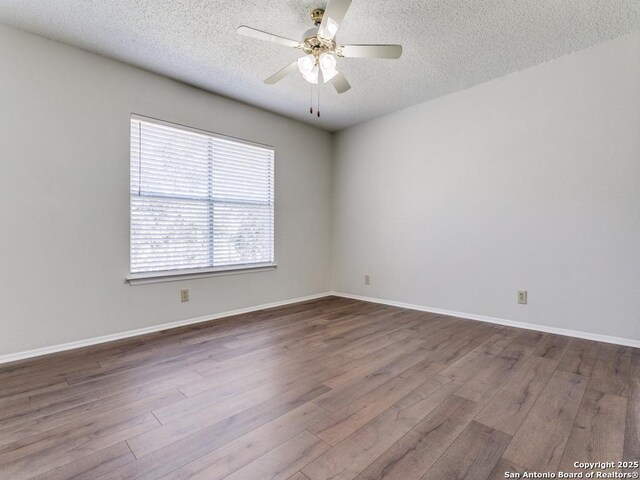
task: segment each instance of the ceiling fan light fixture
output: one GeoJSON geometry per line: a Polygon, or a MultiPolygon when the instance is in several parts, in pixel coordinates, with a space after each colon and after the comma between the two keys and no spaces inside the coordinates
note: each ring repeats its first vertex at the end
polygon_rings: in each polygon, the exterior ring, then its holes
{"type": "Polygon", "coordinates": [[[325,83],[330,80],[338,74],[338,72],[336,69],[337,61],[334,55],[327,53],[322,53],[319,58],[319,65],[323,75],[323,79],[325,83]]]}
{"type": "Polygon", "coordinates": [[[313,55],[309,54],[298,59],[298,68],[301,74],[304,76],[311,74],[316,67],[316,59],[313,55]]]}
{"type": "Polygon", "coordinates": [[[318,66],[314,66],[310,72],[305,74],[303,72],[303,78],[308,82],[314,84],[318,84],[319,78],[319,70],[320,70],[318,66]]]}

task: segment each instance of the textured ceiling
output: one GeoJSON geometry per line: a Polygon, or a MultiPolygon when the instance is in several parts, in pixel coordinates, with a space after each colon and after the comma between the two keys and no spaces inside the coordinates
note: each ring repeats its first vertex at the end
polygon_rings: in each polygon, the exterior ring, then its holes
{"type": "Polygon", "coordinates": [[[325,4],[326,0],[207,0],[1,0],[0,5],[0,22],[144,68],[220,94],[334,131],[416,103],[472,86],[627,33],[640,29],[640,0],[354,0],[337,35],[338,43],[400,43],[405,47],[401,60],[357,59],[339,59],[339,68],[349,79],[353,89],[340,96],[327,84],[321,91],[321,120],[309,114],[310,86],[298,75],[287,78],[275,86],[264,85],[263,80],[298,57],[301,52],[236,35],[235,27],[244,24],[297,40],[312,25],[308,18],[311,9],[325,4]]]}

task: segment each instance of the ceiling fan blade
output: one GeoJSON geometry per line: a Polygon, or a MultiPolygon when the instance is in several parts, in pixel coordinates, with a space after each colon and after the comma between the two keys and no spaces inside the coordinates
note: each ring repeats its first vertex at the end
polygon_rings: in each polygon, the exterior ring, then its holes
{"type": "Polygon", "coordinates": [[[269,84],[274,84],[281,80],[287,76],[294,73],[298,71],[298,64],[296,60],[265,80],[264,83],[269,84]]]}
{"type": "Polygon", "coordinates": [[[351,87],[345,76],[341,73],[336,74],[330,81],[338,93],[341,94],[349,90],[351,87]]]}
{"type": "Polygon", "coordinates": [[[401,45],[343,45],[337,52],[339,56],[353,58],[373,58],[396,59],[401,57],[403,49],[401,45]]]}
{"type": "Polygon", "coordinates": [[[294,48],[299,48],[301,44],[299,42],[272,34],[255,29],[254,28],[243,25],[237,28],[237,33],[249,37],[261,40],[270,42],[276,44],[294,48]]]}
{"type": "Polygon", "coordinates": [[[332,40],[336,33],[351,3],[351,0],[329,0],[326,8],[324,12],[322,21],[318,31],[318,36],[328,40],[332,40]]]}

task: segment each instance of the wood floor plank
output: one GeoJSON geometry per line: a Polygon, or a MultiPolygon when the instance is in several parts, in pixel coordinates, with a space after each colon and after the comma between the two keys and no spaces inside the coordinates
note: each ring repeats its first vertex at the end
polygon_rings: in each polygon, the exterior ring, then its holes
{"type": "MultiPolygon", "coordinates": [[[[486,405],[498,392],[500,387],[510,378],[523,366],[533,353],[533,349],[524,345],[512,343],[486,365],[481,371],[470,380],[466,382],[455,394],[475,402],[481,405],[486,405]]],[[[511,336],[517,341],[522,332],[511,332],[508,331],[501,334],[511,336]]]]}
{"type": "MultiPolygon", "coordinates": [[[[248,391],[246,395],[230,398],[194,413],[164,424],[160,427],[132,438],[127,442],[135,455],[139,458],[197,432],[223,421],[253,409],[267,411],[273,407],[291,404],[294,405],[306,400],[308,395],[314,395],[326,390],[326,388],[319,389],[319,385],[313,381],[296,385],[288,389],[281,390],[271,385],[267,385],[268,388],[248,391]]],[[[153,413],[162,422],[163,417],[153,413]]],[[[183,402],[175,402],[174,405],[179,405],[183,402]]]]}
{"type": "Polygon", "coordinates": [[[557,366],[559,362],[539,357],[530,357],[520,369],[517,376],[513,376],[504,384],[493,398],[478,415],[476,420],[488,426],[502,431],[511,435],[515,434],[557,366]]]}
{"type": "MultiPolygon", "coordinates": [[[[386,349],[399,342],[414,337],[417,328],[427,326],[421,324],[421,319],[413,319],[408,322],[401,322],[394,324],[391,328],[383,323],[379,323],[364,335],[358,333],[357,338],[350,338],[346,335],[328,335],[316,336],[312,342],[313,345],[319,344],[330,355],[342,355],[346,357],[356,359],[365,357],[381,350],[386,349]]],[[[358,319],[365,328],[367,324],[373,320],[368,317],[358,319]]],[[[355,331],[362,333],[360,326],[355,331]]],[[[307,345],[310,343],[305,341],[307,345]]]]}
{"type": "Polygon", "coordinates": [[[630,370],[631,364],[632,348],[610,344],[603,344],[600,349],[592,374],[590,387],[599,390],[603,392],[621,396],[626,396],[628,392],[630,370]]]}
{"type": "Polygon", "coordinates": [[[112,446],[82,457],[76,460],[54,469],[33,477],[32,480],[65,480],[69,479],[78,480],[91,480],[113,469],[134,461],[135,457],[125,442],[121,442],[112,446]]]}
{"type": "Polygon", "coordinates": [[[483,367],[473,379],[480,382],[497,386],[501,385],[517,371],[525,362],[529,355],[529,349],[522,345],[512,343],[496,356],[493,360],[483,367]]]}
{"type": "Polygon", "coordinates": [[[288,480],[310,480],[308,477],[301,472],[297,472],[297,473],[290,477],[288,480]]]}
{"type": "Polygon", "coordinates": [[[436,375],[443,367],[438,364],[423,364],[416,367],[415,372],[407,375],[398,375],[375,389],[309,428],[311,432],[331,445],[335,445],[372,420],[377,416],[414,390],[428,383],[432,384],[435,389],[441,385],[441,380],[429,378],[436,375]]]}
{"type": "Polygon", "coordinates": [[[454,395],[444,400],[436,409],[393,445],[356,477],[357,480],[396,480],[417,479],[421,478],[454,441],[461,432],[469,425],[480,406],[473,402],[454,395]]]}
{"type": "Polygon", "coordinates": [[[560,360],[571,342],[571,338],[569,337],[558,335],[552,335],[550,334],[542,340],[542,341],[534,351],[533,355],[554,360],[560,360]]]}
{"type": "MultiPolygon", "coordinates": [[[[9,380],[16,380],[24,382],[27,378],[31,384],[33,379],[44,376],[50,377],[57,377],[66,375],[73,372],[95,368],[99,363],[94,359],[86,359],[86,361],[78,361],[72,354],[74,350],[38,357],[0,365],[0,384],[6,385],[9,380]]],[[[133,345],[137,343],[134,339],[130,339],[133,345]]],[[[130,351],[130,347],[125,351],[130,351]]],[[[109,350],[113,350],[112,346],[109,350]]]]}
{"type": "MultiPolygon", "coordinates": [[[[420,348],[397,356],[386,365],[378,369],[363,376],[354,378],[353,381],[342,385],[328,392],[316,400],[319,405],[330,411],[337,411],[345,405],[357,399],[393,377],[401,373],[427,359],[430,354],[428,351],[420,348]]],[[[429,362],[435,365],[441,365],[434,362],[429,362]]]]}
{"type": "Polygon", "coordinates": [[[115,391],[125,391],[131,388],[145,385],[162,383],[171,387],[176,387],[198,379],[198,374],[188,368],[165,368],[152,371],[146,376],[142,370],[131,374],[121,373],[116,376],[109,376],[103,379],[99,378],[91,382],[69,386],[65,384],[65,388],[56,390],[52,392],[35,392],[29,397],[33,409],[41,409],[55,405],[59,405],[63,408],[70,403],[83,403],[112,395],[115,391]]]}
{"type": "Polygon", "coordinates": [[[97,379],[103,380],[117,377],[121,374],[133,375],[139,372],[144,372],[148,374],[158,369],[173,367],[179,364],[193,365],[195,358],[208,359],[218,350],[224,348],[214,341],[204,341],[198,344],[160,346],[155,348],[150,346],[147,350],[134,352],[131,358],[123,357],[122,361],[106,365],[99,365],[93,369],[88,371],[75,372],[64,377],[70,385],[80,384],[93,381],[97,379]]]}
{"type": "Polygon", "coordinates": [[[560,360],[559,369],[565,371],[586,377],[590,377],[598,355],[600,347],[599,343],[588,340],[574,338],[560,360]]]}
{"type": "Polygon", "coordinates": [[[447,364],[451,364],[457,361],[476,347],[496,333],[496,326],[488,326],[484,324],[480,324],[469,328],[462,327],[462,332],[455,335],[451,338],[441,340],[433,350],[434,354],[432,358],[437,361],[447,364]]]}
{"type": "Polygon", "coordinates": [[[458,381],[464,382],[477,375],[484,367],[498,356],[509,344],[513,342],[513,338],[499,334],[495,334],[445,369],[441,374],[458,381]]]}
{"type": "MultiPolygon", "coordinates": [[[[15,448],[15,446],[36,443],[37,439],[46,437],[75,428],[79,425],[83,425],[89,420],[98,424],[103,421],[108,422],[110,418],[126,418],[149,413],[155,408],[174,403],[185,397],[175,389],[164,389],[157,393],[153,392],[134,396],[116,397],[115,401],[108,400],[94,404],[85,404],[73,409],[58,413],[26,423],[0,433],[0,438],[9,444],[8,448],[15,448]],[[90,408],[95,404],[96,408],[90,408]],[[128,397],[129,402],[124,400],[128,397]]],[[[0,446],[0,452],[5,451],[0,446]]]]}
{"type": "Polygon", "coordinates": [[[319,386],[313,390],[302,392],[299,396],[285,403],[267,404],[241,412],[171,443],[140,458],[134,462],[117,469],[101,477],[100,480],[131,480],[139,478],[159,478],[183,467],[233,441],[294,410],[303,414],[308,411],[319,412],[307,417],[310,423],[314,423],[320,419],[314,415],[324,415],[325,411],[311,402],[315,396],[319,395],[326,391],[328,387],[324,386],[319,386]]]}
{"type": "MultiPolygon", "coordinates": [[[[261,370],[254,376],[242,377],[236,381],[219,383],[217,388],[207,390],[192,396],[188,396],[179,402],[154,411],[154,413],[164,425],[177,419],[194,413],[224,401],[228,401],[232,398],[251,396],[250,391],[259,396],[263,394],[268,395],[273,389],[281,393],[286,390],[301,375],[287,375],[285,371],[280,377],[261,370]]],[[[300,370],[306,373],[305,383],[312,378],[312,371],[300,370]]],[[[184,388],[178,388],[184,394],[184,388]]],[[[316,383],[320,383],[319,379],[316,383]]]]}
{"type": "Polygon", "coordinates": [[[556,470],[558,466],[588,383],[585,377],[558,370],[550,379],[512,440],[504,454],[505,459],[529,469],[556,470]]]}
{"type": "Polygon", "coordinates": [[[592,389],[587,389],[573,426],[559,466],[560,471],[582,471],[573,466],[575,462],[621,461],[623,457],[625,424],[627,409],[627,399],[592,389]]]}
{"type": "Polygon", "coordinates": [[[205,377],[200,388],[194,384],[187,385],[183,390],[188,397],[213,388],[217,385],[242,377],[254,375],[260,371],[278,371],[288,366],[318,363],[318,358],[325,358],[332,353],[332,349],[325,346],[317,347],[317,342],[308,337],[290,339],[277,345],[228,358],[223,361],[203,361],[192,368],[205,377]]]}
{"type": "Polygon", "coordinates": [[[485,479],[493,470],[500,459],[511,438],[509,435],[481,424],[474,421],[470,423],[455,441],[420,480],[464,479],[473,480],[485,479]]]}
{"type": "Polygon", "coordinates": [[[446,377],[439,377],[442,383],[437,389],[430,383],[416,390],[402,399],[393,406],[358,430],[310,464],[302,470],[311,480],[344,480],[354,478],[389,447],[402,437],[456,390],[461,384],[446,377]]]}
{"type": "Polygon", "coordinates": [[[407,357],[410,352],[418,352],[411,357],[414,358],[416,363],[428,356],[425,351],[419,351],[423,343],[419,338],[414,340],[402,341],[394,346],[390,346],[380,351],[375,352],[373,357],[353,364],[353,367],[346,371],[323,381],[323,383],[329,387],[334,391],[341,386],[350,383],[371,373],[387,367],[400,356],[407,357]]]}
{"type": "Polygon", "coordinates": [[[46,449],[52,444],[60,444],[64,440],[80,438],[86,435],[91,435],[95,432],[105,431],[122,422],[126,425],[128,421],[142,417],[152,419],[156,426],[160,425],[150,412],[153,408],[172,403],[184,397],[177,390],[169,390],[134,401],[95,415],[90,415],[80,412],[67,418],[60,424],[56,424],[52,429],[50,424],[38,425],[18,433],[17,438],[0,445],[0,464],[9,457],[16,458],[33,454],[46,449]]]}
{"type": "Polygon", "coordinates": [[[52,377],[45,379],[26,382],[23,378],[19,380],[12,385],[3,382],[0,392],[0,399],[9,402],[22,398],[31,398],[35,396],[42,395],[52,394],[56,392],[63,391],[69,386],[66,380],[56,377],[52,377]]]}
{"type": "Polygon", "coordinates": [[[484,383],[474,378],[474,379],[464,383],[460,389],[456,391],[456,395],[474,402],[483,406],[493,399],[500,389],[492,384],[484,383]]]}
{"type": "Polygon", "coordinates": [[[0,421],[16,417],[16,416],[24,414],[31,410],[29,398],[27,397],[22,397],[18,398],[0,400],[0,421]]]}
{"type": "Polygon", "coordinates": [[[331,446],[304,430],[303,432],[226,477],[225,480],[253,480],[258,479],[285,480],[328,450],[331,446]]]}
{"type": "Polygon", "coordinates": [[[376,335],[372,338],[358,345],[347,345],[337,352],[338,353],[344,352],[347,357],[355,359],[361,358],[388,347],[398,342],[411,338],[416,333],[409,328],[403,328],[391,333],[384,333],[380,335],[376,335]]]}
{"type": "MultiPolygon", "coordinates": [[[[364,357],[360,363],[356,358],[352,361],[339,355],[333,356],[335,352],[345,350],[341,347],[325,347],[319,351],[310,348],[302,341],[295,349],[288,344],[288,348],[275,352],[271,348],[262,353],[255,352],[248,355],[239,357],[239,363],[234,359],[216,364],[207,370],[197,367],[198,372],[207,377],[201,381],[188,384],[180,388],[186,396],[193,396],[214,389],[219,390],[221,384],[232,383],[240,383],[246,387],[251,381],[254,387],[264,380],[265,375],[276,375],[280,377],[287,374],[287,370],[299,371],[309,367],[309,372],[319,372],[324,366],[326,371],[330,371],[331,366],[335,365],[340,367],[337,373],[343,373],[362,363],[368,363],[370,359],[364,357]]],[[[398,344],[395,350],[390,349],[392,356],[398,356],[403,351],[398,344]]],[[[352,344],[355,349],[357,347],[359,340],[355,340],[352,344]]],[[[378,359],[376,353],[372,352],[371,359],[378,359]]]]}
{"type": "Polygon", "coordinates": [[[117,418],[97,427],[89,423],[79,428],[55,436],[42,439],[21,449],[0,456],[0,471],[5,476],[14,480],[31,478],[36,475],[44,473],[54,468],[88,456],[106,448],[122,442],[131,437],[143,432],[156,428],[159,424],[151,413],[122,419],[117,418]]]}
{"type": "Polygon", "coordinates": [[[72,386],[77,385],[87,385],[91,388],[104,385],[117,385],[124,381],[129,382],[139,379],[146,381],[151,381],[168,374],[184,371],[201,361],[210,358],[212,352],[205,351],[182,355],[170,358],[166,358],[150,365],[133,365],[122,368],[111,370],[101,368],[90,374],[83,373],[79,378],[76,376],[66,376],[67,383],[72,386]]]}
{"type": "Polygon", "coordinates": [[[532,355],[535,350],[549,335],[549,334],[543,332],[532,330],[526,330],[513,342],[526,347],[530,349],[529,351],[532,355]]]}
{"type": "MultiPolygon", "coordinates": [[[[240,393],[267,383],[275,376],[281,377],[292,372],[296,366],[300,369],[304,369],[308,364],[292,354],[287,358],[278,358],[273,362],[263,362],[253,359],[248,359],[244,368],[235,368],[235,363],[229,368],[196,381],[187,383],[180,386],[180,391],[188,397],[194,397],[216,399],[240,393]],[[253,364],[253,369],[247,368],[253,364]]],[[[309,356],[316,358],[313,352],[307,351],[309,356]]],[[[315,368],[320,370],[321,367],[316,360],[315,368]]]]}
{"type": "MultiPolygon", "coordinates": [[[[307,403],[288,412],[284,415],[275,419],[208,453],[166,475],[162,480],[175,480],[188,478],[192,480],[219,480],[257,461],[257,465],[248,468],[249,473],[255,468],[262,469],[270,462],[278,462],[285,468],[286,461],[268,454],[300,434],[310,425],[326,414],[324,410],[312,403],[307,403]]],[[[303,451],[308,456],[312,456],[310,462],[329,447],[315,437],[315,443],[303,451]]],[[[292,474],[304,465],[299,465],[291,470],[292,474]]],[[[306,438],[314,437],[308,431],[306,438]]]]}
{"type": "MultiPolygon", "coordinates": [[[[52,429],[65,424],[80,416],[97,416],[109,411],[153,397],[167,392],[176,401],[185,398],[174,388],[175,382],[170,379],[167,381],[161,381],[137,387],[134,383],[130,386],[135,388],[118,391],[104,392],[105,397],[94,394],[74,398],[64,403],[60,403],[37,409],[0,421],[0,440],[11,441],[31,435],[35,432],[41,432],[52,429]]],[[[190,378],[186,374],[184,378],[190,378]]]]}

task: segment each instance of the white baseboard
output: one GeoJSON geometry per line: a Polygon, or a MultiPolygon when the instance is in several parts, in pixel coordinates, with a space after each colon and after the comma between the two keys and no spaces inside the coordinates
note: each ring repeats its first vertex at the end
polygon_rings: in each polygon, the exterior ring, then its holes
{"type": "Polygon", "coordinates": [[[332,292],[324,292],[322,293],[250,307],[194,318],[147,327],[134,330],[87,339],[10,354],[0,355],[0,364],[41,356],[113,341],[180,327],[219,319],[227,317],[256,311],[271,308],[317,299],[332,295],[332,292]]]}
{"type": "Polygon", "coordinates": [[[640,348],[640,340],[629,339],[598,334],[575,330],[566,329],[509,320],[493,317],[424,306],[405,303],[339,292],[331,292],[331,295],[341,297],[409,309],[479,321],[513,327],[561,335],[626,346],[640,348]]]}
{"type": "Polygon", "coordinates": [[[439,314],[496,324],[591,340],[640,348],[640,341],[580,331],[514,321],[493,317],[405,303],[339,292],[331,291],[308,296],[295,298],[241,309],[152,326],[139,329],[46,347],[4,355],[0,355],[0,364],[12,362],[26,359],[113,341],[204,322],[211,321],[227,317],[321,298],[329,296],[335,296],[426,312],[439,314]]]}

